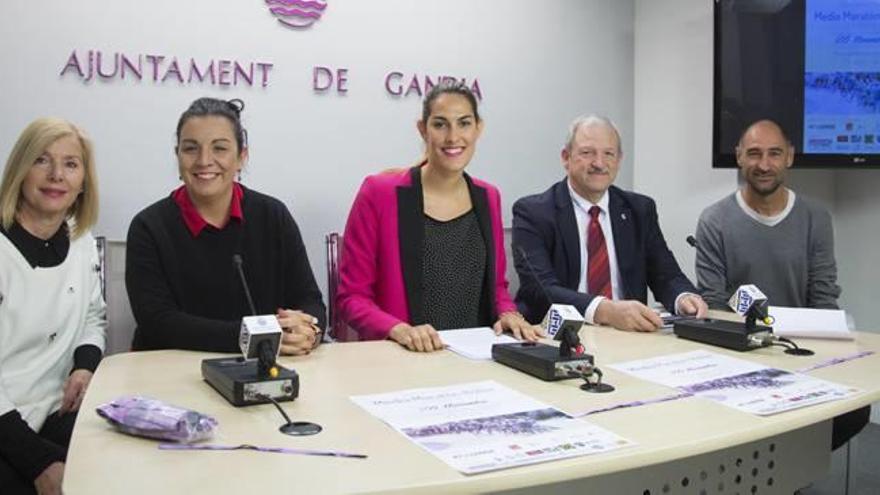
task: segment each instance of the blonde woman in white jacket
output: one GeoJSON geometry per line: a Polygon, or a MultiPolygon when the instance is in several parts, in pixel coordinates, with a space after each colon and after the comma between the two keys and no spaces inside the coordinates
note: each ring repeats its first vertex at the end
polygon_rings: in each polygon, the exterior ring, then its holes
{"type": "Polygon", "coordinates": [[[98,195],[92,146],[90,141],[79,128],[61,118],[41,118],[31,123],[21,134],[6,163],[0,188],[0,365],[0,492],[7,494],[29,493],[56,494],[61,492],[66,452],[76,415],[91,377],[101,358],[105,343],[105,310],[97,269],[97,252],[94,239],[89,232],[97,217],[98,195]]]}

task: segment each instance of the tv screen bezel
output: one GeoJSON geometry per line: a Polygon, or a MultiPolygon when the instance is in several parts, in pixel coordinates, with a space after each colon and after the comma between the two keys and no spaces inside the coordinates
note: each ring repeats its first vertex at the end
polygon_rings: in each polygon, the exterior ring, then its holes
{"type": "MultiPolygon", "coordinates": [[[[720,127],[722,91],[721,84],[721,54],[721,46],[720,39],[723,5],[723,0],[714,0],[713,5],[713,16],[714,20],[713,35],[713,109],[712,168],[724,169],[737,168],[735,150],[720,150],[722,140],[720,127]]],[[[864,153],[842,154],[808,153],[801,152],[799,143],[793,143],[795,148],[795,155],[792,168],[811,169],[875,169],[880,168],[880,153],[874,154],[864,153]]]]}

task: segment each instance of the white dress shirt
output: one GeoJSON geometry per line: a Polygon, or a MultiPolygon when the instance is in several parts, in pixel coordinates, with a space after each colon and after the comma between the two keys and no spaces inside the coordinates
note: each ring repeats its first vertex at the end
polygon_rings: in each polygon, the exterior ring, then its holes
{"type": "MultiPolygon", "coordinates": [[[[601,209],[598,218],[604,236],[608,254],[612,291],[612,300],[622,300],[622,286],[615,246],[615,242],[610,219],[609,202],[609,196],[607,190],[598,203],[593,203],[582,197],[573,189],[570,180],[567,183],[572,202],[578,228],[578,235],[581,251],[581,261],[578,288],[578,292],[587,293],[588,252],[586,248],[587,244],[587,231],[590,220],[589,210],[593,206],[597,206],[601,209]]],[[[603,296],[595,296],[585,310],[584,317],[588,324],[593,324],[596,310],[601,302],[607,298],[603,296]]],[[[682,297],[692,293],[684,292],[676,296],[674,312],[680,314],[680,302],[682,297]]]]}
{"type": "MultiPolygon", "coordinates": [[[[587,293],[588,254],[587,249],[587,233],[590,220],[589,210],[594,206],[598,206],[600,210],[598,218],[605,240],[608,257],[613,301],[621,299],[621,282],[615,245],[609,213],[609,196],[607,190],[598,203],[593,203],[582,197],[573,189],[569,179],[568,187],[572,202],[578,228],[578,232],[581,260],[579,275],[578,292],[587,293]]],[[[594,317],[597,306],[606,298],[603,296],[596,296],[586,308],[584,316],[588,323],[594,323],[594,317]]]]}

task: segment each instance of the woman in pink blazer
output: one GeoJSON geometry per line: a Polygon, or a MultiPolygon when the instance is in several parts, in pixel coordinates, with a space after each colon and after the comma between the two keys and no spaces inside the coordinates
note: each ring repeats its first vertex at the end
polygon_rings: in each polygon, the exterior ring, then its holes
{"type": "Polygon", "coordinates": [[[414,352],[443,349],[437,330],[492,325],[497,333],[508,330],[519,338],[537,340],[541,330],[528,324],[518,312],[508,292],[499,193],[494,186],[463,173],[473,155],[482,127],[475,96],[462,84],[444,82],[432,88],[426,96],[418,128],[426,147],[426,160],[416,167],[366,177],[355,199],[344,233],[337,304],[340,317],[358,332],[362,340],[392,339],[414,352]]]}

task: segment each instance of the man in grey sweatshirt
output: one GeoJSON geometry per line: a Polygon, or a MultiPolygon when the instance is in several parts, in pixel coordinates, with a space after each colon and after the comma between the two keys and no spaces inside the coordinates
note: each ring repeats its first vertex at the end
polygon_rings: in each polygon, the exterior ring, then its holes
{"type": "Polygon", "coordinates": [[[837,277],[831,216],[825,208],[785,187],[786,172],[793,162],[794,148],[778,125],[770,120],[760,120],[749,126],[743,134],[736,149],[737,160],[743,180],[742,188],[707,208],[701,214],[696,232],[697,244],[696,269],[698,288],[711,308],[724,308],[729,298],[741,284],[755,284],[767,295],[771,305],[836,309],[841,287],[836,284],[837,277]]]}
{"type": "MultiPolygon", "coordinates": [[[[696,269],[699,290],[711,308],[726,308],[726,301],[741,284],[754,284],[766,294],[771,304],[779,306],[825,308],[838,308],[837,301],[841,291],[836,282],[837,278],[831,217],[828,211],[816,203],[795,194],[784,185],[787,171],[793,162],[794,148],[779,125],[769,120],[759,120],[748,127],[740,138],[736,153],[743,184],[737,191],[705,209],[700,216],[696,233],[697,244],[696,269]]],[[[869,419],[870,406],[833,418],[832,449],[837,449],[863,428],[869,419]]]]}

